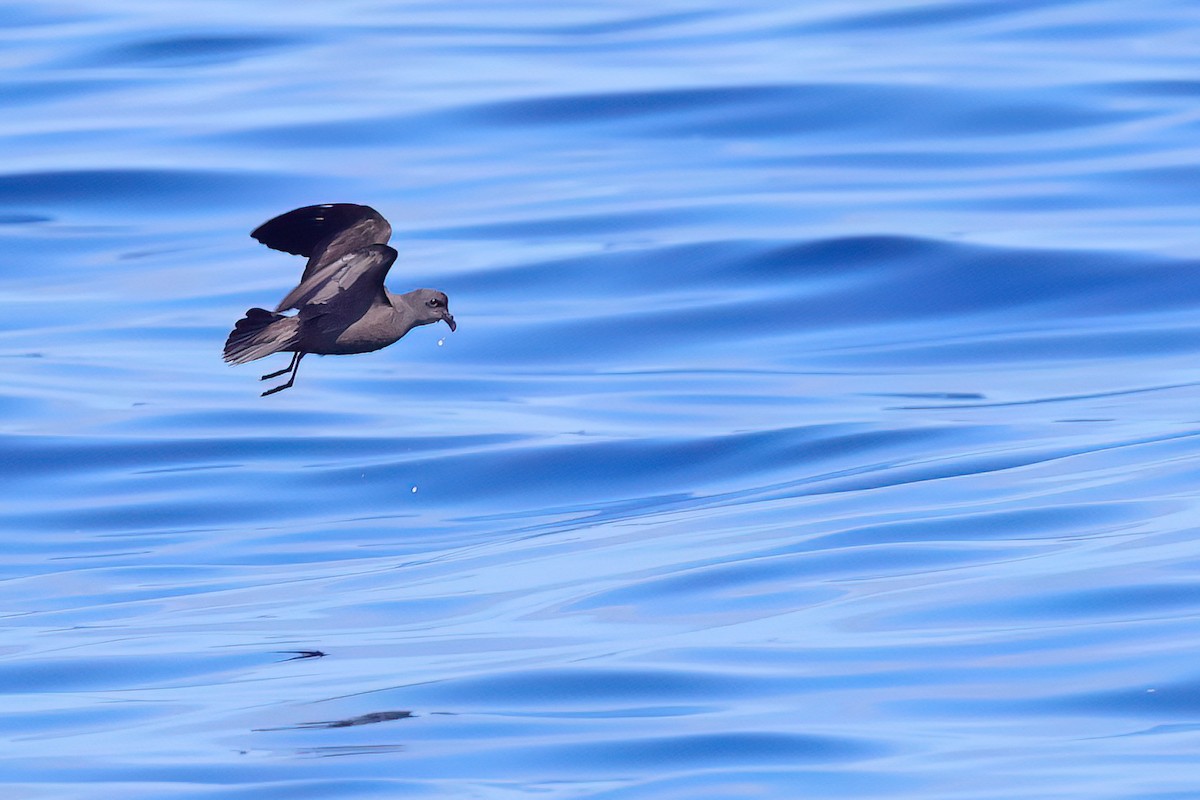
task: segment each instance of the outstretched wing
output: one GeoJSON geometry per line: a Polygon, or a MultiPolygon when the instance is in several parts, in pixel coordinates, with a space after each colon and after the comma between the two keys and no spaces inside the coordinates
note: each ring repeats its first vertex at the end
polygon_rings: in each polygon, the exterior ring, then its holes
{"type": "Polygon", "coordinates": [[[372,244],[340,256],[308,276],[279,303],[276,312],[316,305],[326,305],[334,303],[352,308],[365,308],[378,301],[387,302],[384,286],[384,278],[399,254],[386,244],[372,244]]]}
{"type": "Polygon", "coordinates": [[[342,203],[309,206],[296,209],[267,221],[252,232],[251,236],[270,248],[309,258],[302,282],[343,256],[373,244],[387,244],[391,234],[391,226],[382,215],[368,206],[342,203]]]}

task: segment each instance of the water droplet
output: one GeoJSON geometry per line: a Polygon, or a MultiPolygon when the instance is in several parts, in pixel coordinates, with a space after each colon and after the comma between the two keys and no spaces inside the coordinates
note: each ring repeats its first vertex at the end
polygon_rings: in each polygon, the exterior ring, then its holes
{"type": "Polygon", "coordinates": [[[437,342],[437,344],[439,347],[444,345],[445,339],[443,338],[439,338],[437,342]]]}
{"type": "Polygon", "coordinates": [[[417,493],[418,490],[416,485],[415,487],[415,485],[411,487],[411,493],[417,493]]]}

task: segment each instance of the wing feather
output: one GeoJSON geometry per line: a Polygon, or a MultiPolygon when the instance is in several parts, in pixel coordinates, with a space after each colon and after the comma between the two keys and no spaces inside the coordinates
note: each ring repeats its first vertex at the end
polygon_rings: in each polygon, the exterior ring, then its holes
{"type": "Polygon", "coordinates": [[[384,217],[369,206],[344,203],[334,203],[302,207],[278,216],[262,224],[251,233],[252,237],[270,248],[297,255],[311,257],[320,250],[329,250],[329,244],[336,240],[340,243],[339,252],[331,254],[336,257],[369,244],[386,244],[390,239],[391,227],[384,217]]]}
{"type": "Polygon", "coordinates": [[[336,303],[365,308],[380,299],[387,303],[383,280],[399,254],[386,244],[372,244],[347,253],[324,265],[303,279],[277,306],[276,312],[316,305],[325,305],[336,303]]]}

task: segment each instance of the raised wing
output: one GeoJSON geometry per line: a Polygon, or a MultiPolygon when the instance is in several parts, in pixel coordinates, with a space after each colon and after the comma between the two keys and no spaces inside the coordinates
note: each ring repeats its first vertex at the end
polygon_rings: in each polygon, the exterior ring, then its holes
{"type": "Polygon", "coordinates": [[[326,305],[334,303],[366,307],[378,300],[387,301],[383,283],[387,273],[399,254],[394,249],[384,244],[372,244],[340,256],[309,275],[278,304],[276,312],[316,305],[326,305]]]}
{"type": "Polygon", "coordinates": [[[368,206],[342,203],[309,206],[296,209],[267,221],[250,234],[253,238],[273,249],[309,258],[302,280],[306,280],[325,266],[343,256],[372,244],[386,244],[390,238],[391,226],[382,215],[368,206]]]}

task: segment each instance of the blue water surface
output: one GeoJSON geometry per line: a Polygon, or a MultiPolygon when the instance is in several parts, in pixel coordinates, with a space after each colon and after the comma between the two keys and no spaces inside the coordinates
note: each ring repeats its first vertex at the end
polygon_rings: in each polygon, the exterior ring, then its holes
{"type": "Polygon", "coordinates": [[[1200,796],[1200,542],[1200,5],[1179,0],[975,0],[486,2],[119,0],[103,4],[12,1],[0,7],[0,643],[0,778],[6,798],[841,798],[1191,798],[1200,796]],[[460,328],[426,327],[374,355],[306,360],[293,390],[262,399],[258,375],[284,367],[286,355],[232,369],[219,358],[225,333],[249,305],[272,306],[297,280],[302,260],[258,246],[247,232],[293,206],[335,201],[371,204],[391,219],[401,257],[388,280],[396,292],[427,285],[447,291],[460,328]]]}

